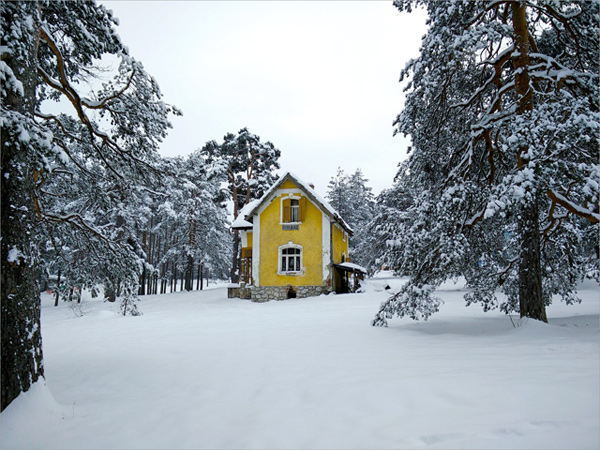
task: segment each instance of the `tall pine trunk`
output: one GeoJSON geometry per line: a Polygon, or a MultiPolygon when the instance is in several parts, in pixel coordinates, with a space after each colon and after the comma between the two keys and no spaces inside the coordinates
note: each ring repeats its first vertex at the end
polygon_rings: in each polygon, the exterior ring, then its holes
{"type": "MultiPolygon", "coordinates": [[[[545,307],[543,296],[541,265],[540,261],[541,253],[539,230],[539,221],[538,198],[535,191],[529,193],[525,198],[519,215],[518,230],[521,242],[519,269],[519,294],[520,316],[547,322],[545,307]]],[[[512,15],[516,55],[514,62],[516,72],[515,79],[515,84],[518,106],[518,114],[528,114],[533,108],[533,93],[530,85],[529,68],[529,34],[527,25],[527,10],[525,4],[514,2],[512,6],[512,15]]],[[[523,145],[519,150],[517,165],[519,170],[526,168],[529,162],[527,158],[529,148],[523,145]]]]}
{"type": "Polygon", "coordinates": [[[241,239],[237,230],[234,230],[233,247],[233,252],[231,274],[231,282],[236,284],[239,280],[239,276],[240,270],[239,268],[240,264],[240,260],[239,256],[241,239]]]}
{"type": "Polygon", "coordinates": [[[61,271],[62,270],[58,269],[58,273],[56,285],[55,290],[55,299],[54,306],[57,307],[59,302],[59,290],[61,278],[61,271]]]}
{"type": "Polygon", "coordinates": [[[192,291],[193,289],[193,273],[194,261],[192,256],[188,255],[187,261],[187,265],[185,273],[185,290],[188,291],[192,291]]]}
{"type": "MultiPolygon", "coordinates": [[[[28,143],[22,142],[20,126],[28,127],[7,117],[1,131],[1,262],[1,410],[5,409],[21,392],[25,392],[44,374],[40,320],[40,295],[36,273],[36,257],[31,240],[34,233],[34,224],[36,212],[35,195],[35,161],[28,143]]],[[[3,60],[13,71],[23,86],[23,97],[9,94],[3,101],[7,109],[32,118],[35,108],[36,70],[36,35],[23,26],[23,33],[33,33],[23,42],[27,45],[22,55],[3,54],[3,60]]],[[[15,8],[35,18],[37,2],[22,2],[15,8]]],[[[9,24],[14,20],[23,20],[23,17],[13,16],[8,9],[3,7],[2,13],[9,24]]]]}

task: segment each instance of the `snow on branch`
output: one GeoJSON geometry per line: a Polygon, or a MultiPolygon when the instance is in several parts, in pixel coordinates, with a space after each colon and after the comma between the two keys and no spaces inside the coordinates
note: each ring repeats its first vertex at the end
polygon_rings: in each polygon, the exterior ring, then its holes
{"type": "Polygon", "coordinates": [[[548,190],[547,193],[548,197],[554,202],[558,204],[568,210],[569,212],[581,217],[582,217],[595,224],[600,222],[600,214],[596,212],[577,204],[571,201],[564,196],[559,193],[552,190],[548,190]]]}
{"type": "Polygon", "coordinates": [[[387,327],[388,324],[387,319],[391,319],[395,315],[401,318],[407,316],[415,320],[426,320],[433,314],[439,311],[439,306],[444,303],[441,299],[432,295],[435,287],[431,285],[426,285],[418,287],[409,282],[397,293],[393,295],[386,301],[382,303],[378,312],[372,322],[373,326],[387,327]]]}

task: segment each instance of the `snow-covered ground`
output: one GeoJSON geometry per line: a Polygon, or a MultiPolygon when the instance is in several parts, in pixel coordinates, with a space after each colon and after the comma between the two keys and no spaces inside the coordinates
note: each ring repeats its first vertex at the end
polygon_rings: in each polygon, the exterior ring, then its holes
{"type": "Polygon", "coordinates": [[[511,323],[509,317],[498,312],[483,313],[478,306],[465,307],[460,284],[443,286],[441,311],[426,322],[392,319],[389,328],[373,328],[369,323],[388,294],[383,288],[387,282],[394,291],[403,280],[379,277],[367,283],[364,294],[334,295],[259,304],[237,299],[227,299],[224,286],[197,292],[144,297],[139,304],[142,317],[117,316],[117,305],[85,298],[83,317],[78,317],[66,303],[54,309],[51,296],[43,295],[42,324],[46,379],[18,398],[0,416],[0,447],[7,448],[407,448],[600,448],[600,385],[599,324],[600,296],[596,283],[582,285],[583,304],[570,306],[558,302],[548,308],[549,326],[533,321],[511,323]]]}

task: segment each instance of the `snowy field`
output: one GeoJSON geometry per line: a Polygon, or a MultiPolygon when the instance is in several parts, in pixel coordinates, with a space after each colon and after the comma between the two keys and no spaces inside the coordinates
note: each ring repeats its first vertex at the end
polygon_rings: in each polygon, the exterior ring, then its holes
{"type": "Polygon", "coordinates": [[[66,303],[54,309],[50,295],[43,295],[42,324],[46,379],[13,402],[0,416],[0,448],[71,448],[75,449],[138,448],[510,448],[600,448],[599,288],[593,282],[582,285],[583,304],[569,307],[559,302],[548,308],[549,326],[534,321],[520,322],[498,312],[483,313],[478,306],[465,307],[460,285],[446,284],[440,293],[446,304],[427,322],[391,319],[389,329],[369,326],[380,304],[389,294],[382,289],[388,281],[394,291],[403,280],[379,278],[369,281],[364,294],[334,295],[259,304],[227,297],[222,285],[205,291],[144,297],[139,304],[143,317],[117,316],[118,305],[84,298],[85,315],[79,318],[66,303]]]}

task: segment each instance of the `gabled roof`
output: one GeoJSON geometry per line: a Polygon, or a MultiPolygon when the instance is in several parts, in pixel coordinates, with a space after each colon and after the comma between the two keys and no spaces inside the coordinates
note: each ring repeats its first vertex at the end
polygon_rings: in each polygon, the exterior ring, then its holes
{"type": "Polygon", "coordinates": [[[353,230],[333,207],[321,197],[306,183],[294,174],[290,172],[287,172],[279,178],[275,184],[268,189],[260,199],[252,201],[240,211],[237,219],[232,224],[232,228],[236,229],[252,227],[252,225],[249,221],[262,205],[267,202],[277,189],[278,189],[288,180],[299,187],[306,195],[309,199],[343,228],[348,234],[353,235],[353,230]]]}

